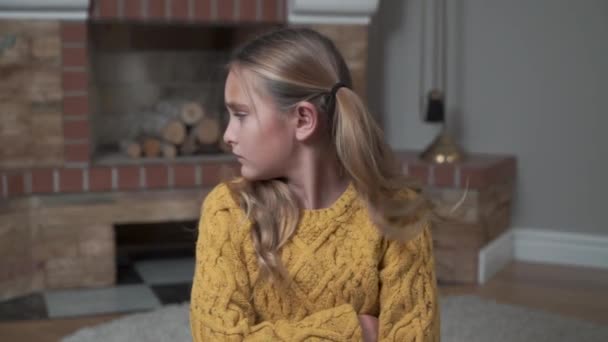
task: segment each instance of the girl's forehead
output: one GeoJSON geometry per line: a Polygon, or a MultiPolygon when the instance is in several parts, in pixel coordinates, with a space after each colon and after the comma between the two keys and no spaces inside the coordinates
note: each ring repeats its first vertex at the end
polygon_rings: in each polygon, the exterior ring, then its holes
{"type": "Polygon", "coordinates": [[[226,101],[233,100],[241,99],[245,96],[246,88],[245,90],[246,84],[246,79],[239,73],[232,71],[230,71],[226,80],[225,93],[226,101]]]}
{"type": "Polygon", "coordinates": [[[250,110],[256,107],[261,106],[274,109],[274,102],[271,96],[265,91],[262,83],[259,78],[252,72],[242,68],[239,68],[235,70],[230,70],[226,83],[225,96],[226,105],[232,107],[248,107],[250,110]]]}
{"type": "Polygon", "coordinates": [[[225,93],[226,101],[233,100],[243,103],[243,102],[247,103],[252,102],[255,97],[257,102],[260,92],[260,83],[254,74],[246,70],[240,68],[235,70],[231,70],[226,81],[226,88],[225,93]]]}

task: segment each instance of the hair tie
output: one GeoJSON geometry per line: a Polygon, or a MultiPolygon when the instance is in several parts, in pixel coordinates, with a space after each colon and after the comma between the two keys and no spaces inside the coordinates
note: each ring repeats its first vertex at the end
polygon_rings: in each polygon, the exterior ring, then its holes
{"type": "Polygon", "coordinates": [[[331,89],[330,94],[334,99],[336,95],[336,94],[339,89],[339,88],[343,87],[347,87],[347,85],[341,82],[337,82],[331,89]]]}
{"type": "Polygon", "coordinates": [[[334,115],[336,103],[336,94],[338,90],[342,87],[348,87],[347,85],[341,82],[337,82],[331,89],[329,93],[330,95],[328,106],[328,112],[330,115],[334,115]]]}

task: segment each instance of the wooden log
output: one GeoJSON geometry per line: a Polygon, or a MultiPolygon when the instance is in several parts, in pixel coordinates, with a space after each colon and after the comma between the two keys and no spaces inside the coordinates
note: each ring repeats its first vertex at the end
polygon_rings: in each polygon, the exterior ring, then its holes
{"type": "Polygon", "coordinates": [[[186,128],[183,122],[179,120],[171,120],[168,124],[164,126],[161,135],[164,140],[173,144],[178,145],[182,144],[184,142],[186,135],[186,128]]]}
{"type": "Polygon", "coordinates": [[[161,148],[162,156],[166,158],[170,158],[171,159],[176,157],[177,155],[177,148],[175,145],[168,143],[164,142],[161,144],[161,148]]]}
{"type": "Polygon", "coordinates": [[[138,137],[162,137],[165,129],[174,120],[180,121],[180,114],[183,101],[181,101],[171,99],[161,100],[155,104],[153,108],[148,109],[138,112],[129,113],[127,125],[138,128],[135,131],[138,137]]]}
{"type": "Polygon", "coordinates": [[[143,147],[144,155],[147,157],[157,157],[160,155],[161,151],[161,142],[159,139],[155,138],[145,138],[143,142],[143,147]]]}
{"type": "Polygon", "coordinates": [[[122,151],[130,157],[133,158],[138,158],[140,157],[142,153],[142,148],[141,146],[138,142],[134,141],[126,140],[120,142],[120,146],[122,151]]]}
{"type": "Polygon", "coordinates": [[[129,120],[128,125],[132,127],[138,127],[139,129],[135,130],[136,137],[160,137],[163,129],[167,124],[170,120],[170,119],[158,112],[152,111],[142,111],[139,116],[135,113],[129,115],[129,120]]]}
{"type": "Polygon", "coordinates": [[[188,102],[183,105],[181,109],[180,117],[182,121],[186,124],[191,126],[194,125],[204,117],[205,115],[203,108],[199,104],[195,102],[188,102]]]}
{"type": "Polygon", "coordinates": [[[205,117],[200,121],[194,129],[196,133],[199,142],[204,145],[209,145],[217,143],[217,142],[220,137],[220,126],[218,120],[214,118],[205,117]]]}

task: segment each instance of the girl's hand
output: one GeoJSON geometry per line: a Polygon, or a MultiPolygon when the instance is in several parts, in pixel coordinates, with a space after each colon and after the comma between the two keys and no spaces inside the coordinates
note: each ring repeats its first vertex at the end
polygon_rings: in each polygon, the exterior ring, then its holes
{"type": "Polygon", "coordinates": [[[363,331],[363,338],[364,342],[376,342],[378,335],[378,320],[376,317],[369,315],[358,315],[360,325],[363,331]]]}

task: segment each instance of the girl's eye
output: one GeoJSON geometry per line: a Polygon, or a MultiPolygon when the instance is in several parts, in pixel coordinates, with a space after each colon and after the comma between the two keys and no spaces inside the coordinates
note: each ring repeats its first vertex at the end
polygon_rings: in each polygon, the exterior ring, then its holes
{"type": "Polygon", "coordinates": [[[238,120],[242,120],[246,115],[247,114],[241,113],[234,113],[233,116],[235,116],[238,120]]]}

